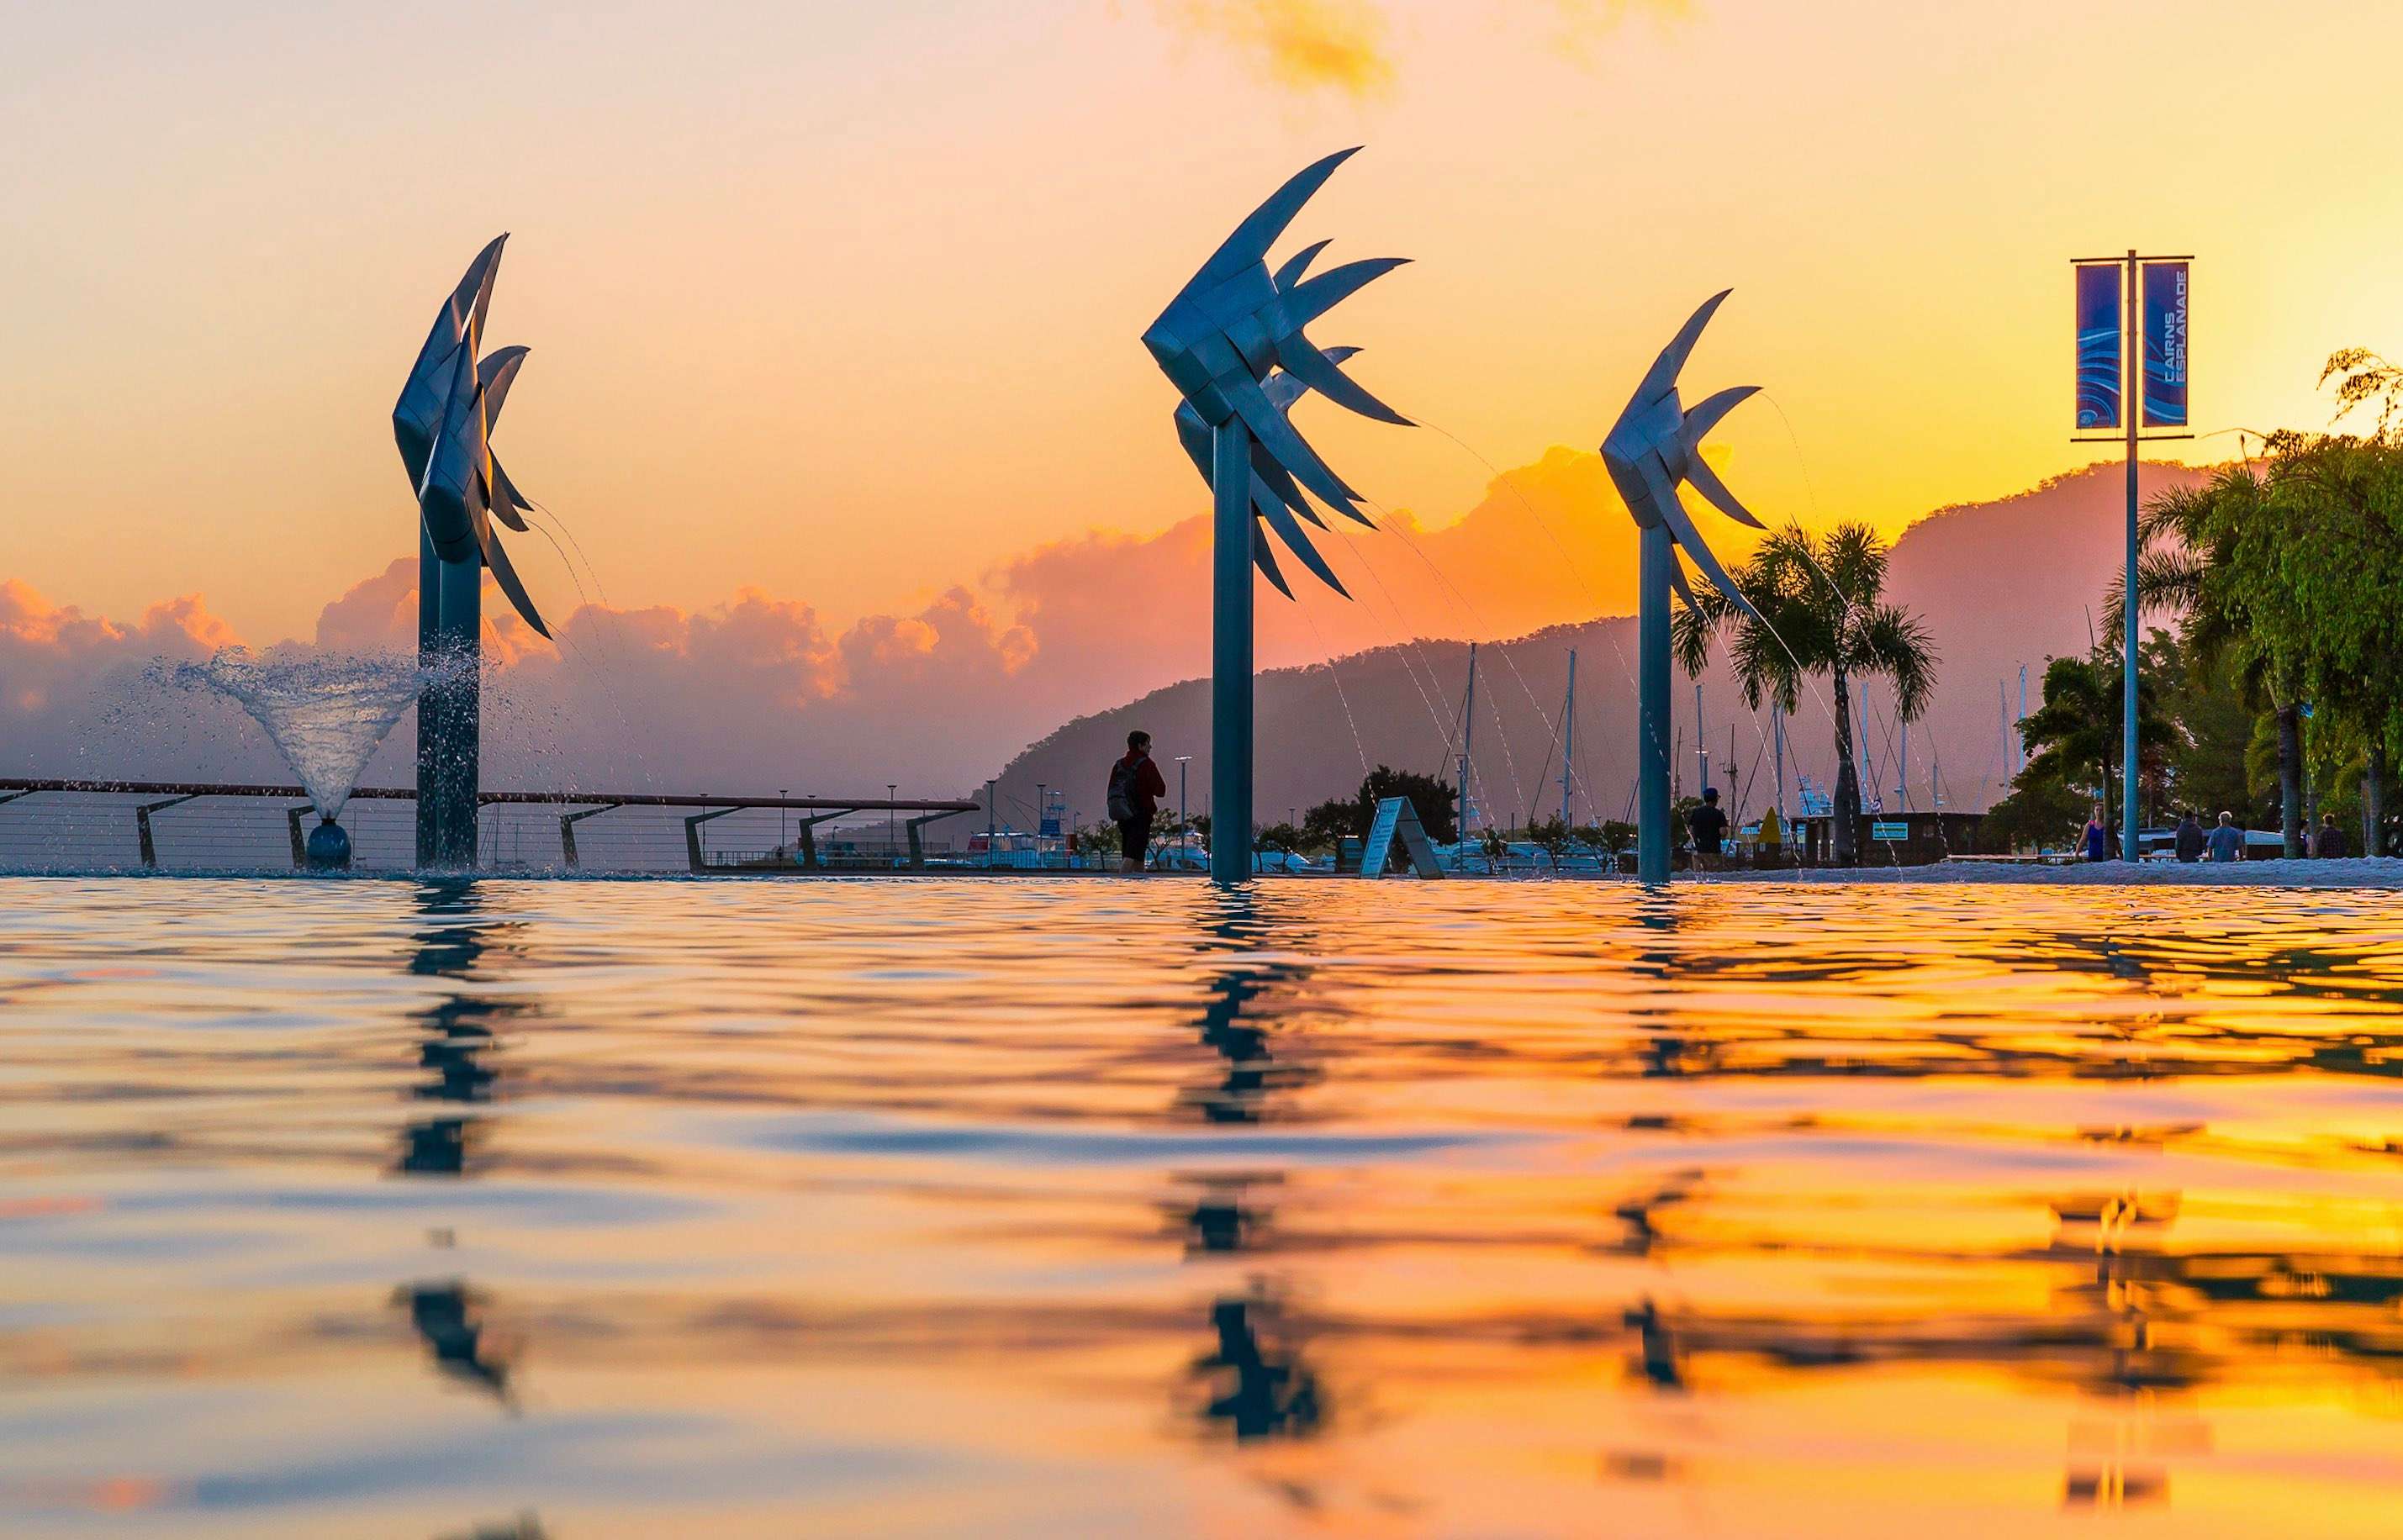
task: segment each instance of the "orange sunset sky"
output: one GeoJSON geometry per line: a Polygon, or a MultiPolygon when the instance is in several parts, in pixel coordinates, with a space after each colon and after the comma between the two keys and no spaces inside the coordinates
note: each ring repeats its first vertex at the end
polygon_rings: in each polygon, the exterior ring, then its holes
{"type": "MultiPolygon", "coordinates": [[[[1721,429],[1732,482],[1764,515],[1904,520],[1943,503],[2007,493],[2096,456],[2069,444],[2069,257],[2141,246],[2195,254],[2195,412],[2201,428],[2325,423],[2316,368],[2340,344],[2403,349],[2403,276],[2384,101],[2329,63],[2394,57],[2403,7],[2146,0],[1932,5],[1918,1],[1097,0],[1042,4],[191,6],[103,0],[0,15],[1,578],[101,617],[194,592],[245,640],[307,635],[326,603],[413,549],[412,508],[387,427],[390,404],[438,298],[492,232],[512,230],[489,337],[534,348],[498,440],[519,480],[579,535],[614,605],[706,608],[748,586],[811,605],[829,628],[918,607],[1035,547],[1097,527],[1147,534],[1200,511],[1202,488],[1169,431],[1173,398],[1135,336],[1231,224],[1288,173],[1332,146],[1364,143],[1287,240],[1336,237],[1334,255],[1415,257],[1319,326],[1320,340],[1365,347],[1354,372],[1427,428],[1409,432],[1304,407],[1328,458],[1380,503],[1441,526],[1479,501],[1491,472],[1596,441],[1652,352],[1711,289],[1735,286],[1688,378],[1769,388],[1721,429]]],[[[537,543],[520,561],[547,606],[574,607],[564,565],[537,543]]]]}

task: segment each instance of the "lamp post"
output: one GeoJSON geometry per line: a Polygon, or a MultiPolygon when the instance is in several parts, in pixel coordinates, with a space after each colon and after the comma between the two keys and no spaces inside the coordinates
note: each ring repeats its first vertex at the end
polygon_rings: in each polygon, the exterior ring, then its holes
{"type": "MultiPolygon", "coordinates": [[[[780,829],[779,853],[783,851],[785,840],[788,825],[788,813],[789,810],[780,807],[780,829]]],[[[785,788],[779,788],[780,802],[789,798],[789,790],[785,788]]]]}
{"type": "MultiPolygon", "coordinates": [[[[898,856],[897,810],[888,806],[888,848],[897,863],[898,856]]],[[[888,803],[897,799],[897,784],[888,784],[888,803]]]]}

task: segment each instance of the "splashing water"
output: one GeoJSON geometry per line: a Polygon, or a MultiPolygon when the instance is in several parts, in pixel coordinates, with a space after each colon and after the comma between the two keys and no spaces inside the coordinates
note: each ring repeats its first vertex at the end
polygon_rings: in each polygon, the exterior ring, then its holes
{"type": "Polygon", "coordinates": [[[155,664],[146,675],[155,682],[185,690],[215,692],[235,701],[261,728],[298,777],[322,817],[329,821],[339,816],[368,761],[422,690],[473,662],[423,666],[414,656],[394,653],[354,655],[326,654],[271,660],[239,646],[224,648],[203,663],[155,664]]]}

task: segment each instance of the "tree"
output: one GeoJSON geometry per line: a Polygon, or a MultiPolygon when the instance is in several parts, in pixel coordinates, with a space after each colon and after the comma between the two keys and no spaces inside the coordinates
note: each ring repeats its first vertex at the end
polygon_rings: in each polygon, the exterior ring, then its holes
{"type": "Polygon", "coordinates": [[[1848,866],[1857,862],[1860,796],[1850,689],[1853,680],[1878,676],[1891,682],[1901,719],[1917,720],[1931,696],[1938,659],[1923,622],[1898,605],[1882,602],[1890,549],[1868,525],[1848,521],[1815,538],[1795,524],[1772,533],[1731,576],[1758,619],[1711,586],[1697,587],[1694,605],[1680,608],[1672,622],[1677,659],[1691,676],[1709,665],[1714,640],[1723,627],[1731,628],[1729,650],[1750,708],[1771,700],[1790,715],[1799,711],[1804,678],[1825,673],[1831,679],[1838,764],[1834,827],[1836,862],[1848,866]]]}
{"type": "Polygon", "coordinates": [[[1356,798],[1356,833],[1365,838],[1369,829],[1378,801],[1398,796],[1409,800],[1431,840],[1449,843],[1458,838],[1454,787],[1438,777],[1392,769],[1381,763],[1362,782],[1356,798]]]}
{"type": "Polygon", "coordinates": [[[1305,811],[1301,826],[1301,836],[1305,847],[1313,850],[1338,849],[1343,838],[1364,838],[1368,829],[1359,817],[1359,805],[1356,799],[1329,799],[1305,811]]]}
{"type": "MultiPolygon", "coordinates": [[[[2032,757],[2014,781],[2014,796],[2026,788],[2032,807],[2056,807],[2060,794],[2089,797],[2103,806],[2104,825],[2118,828],[2113,794],[2118,784],[2118,759],[2123,751],[2124,671],[2120,659],[2106,646],[2099,645],[2088,657],[2049,659],[2043,678],[2041,705],[2020,723],[2021,737],[2032,757]]],[[[2140,668],[2138,701],[2139,783],[2150,777],[2156,788],[2175,732],[2158,708],[2157,670],[2140,668]]]]}
{"type": "Polygon", "coordinates": [[[1280,823],[1261,826],[1255,834],[1254,840],[1256,848],[1271,850],[1290,853],[1299,849],[1303,842],[1302,832],[1290,823],[1280,823]]]}

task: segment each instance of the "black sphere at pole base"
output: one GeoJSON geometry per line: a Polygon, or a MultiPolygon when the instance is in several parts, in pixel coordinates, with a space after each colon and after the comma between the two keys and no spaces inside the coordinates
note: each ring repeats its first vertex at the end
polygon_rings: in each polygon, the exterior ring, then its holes
{"type": "Polygon", "coordinates": [[[353,852],[352,842],[346,832],[331,817],[326,817],[308,833],[305,847],[307,867],[313,871],[334,871],[350,869],[353,852]]]}

